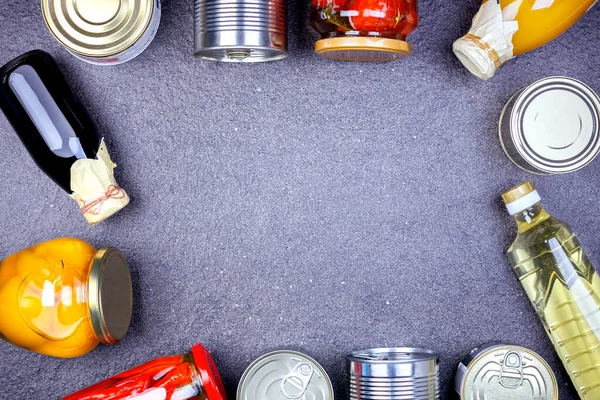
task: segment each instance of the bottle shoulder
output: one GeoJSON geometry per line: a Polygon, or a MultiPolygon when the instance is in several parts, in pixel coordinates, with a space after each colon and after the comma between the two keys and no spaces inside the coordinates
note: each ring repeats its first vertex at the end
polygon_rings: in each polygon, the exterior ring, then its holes
{"type": "Polygon", "coordinates": [[[552,243],[555,239],[559,243],[563,243],[568,240],[578,241],[574,233],[568,224],[550,215],[547,219],[526,230],[519,232],[508,250],[509,254],[518,250],[526,250],[535,248],[539,251],[540,247],[552,247],[552,243]]]}

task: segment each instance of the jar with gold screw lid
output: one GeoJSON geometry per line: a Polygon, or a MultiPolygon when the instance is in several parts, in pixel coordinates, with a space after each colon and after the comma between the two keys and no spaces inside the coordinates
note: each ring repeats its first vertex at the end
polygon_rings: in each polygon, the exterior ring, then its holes
{"type": "Polygon", "coordinates": [[[69,358],[80,356],[90,351],[100,343],[113,345],[123,339],[128,330],[132,313],[132,284],[127,263],[123,255],[118,249],[110,247],[97,250],[86,242],[73,238],[60,238],[38,244],[6,257],[0,264],[0,338],[13,344],[35,352],[56,357],[69,358]]]}

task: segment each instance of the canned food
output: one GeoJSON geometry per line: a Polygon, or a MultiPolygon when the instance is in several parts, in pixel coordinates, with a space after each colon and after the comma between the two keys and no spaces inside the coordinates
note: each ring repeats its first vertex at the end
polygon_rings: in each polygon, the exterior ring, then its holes
{"type": "Polygon", "coordinates": [[[438,369],[439,357],[436,353],[430,350],[414,348],[376,348],[353,352],[346,357],[349,382],[348,399],[353,400],[374,400],[383,399],[406,400],[436,400],[440,398],[438,369]]]}
{"type": "Polygon", "coordinates": [[[160,0],[42,0],[42,9],[44,18],[48,27],[55,38],[77,58],[92,64],[113,65],[128,61],[138,56],[149,46],[155,36],[159,26],[161,13],[160,0]]]}
{"type": "Polygon", "coordinates": [[[493,343],[475,349],[459,364],[455,380],[455,389],[461,400],[558,400],[558,390],[556,378],[546,361],[533,351],[523,347],[505,344],[493,343]]]}
{"type": "Polygon", "coordinates": [[[285,0],[195,0],[195,56],[204,60],[227,62],[258,62],[279,60],[287,57],[287,13],[285,0]]]}
{"type": "Polygon", "coordinates": [[[538,81],[516,93],[508,102],[502,112],[499,123],[500,141],[505,152],[512,162],[522,169],[533,174],[548,175],[573,172],[590,163],[600,153],[599,127],[600,123],[600,99],[594,91],[582,82],[566,77],[550,77],[538,81]]]}
{"type": "Polygon", "coordinates": [[[257,359],[245,371],[240,381],[237,392],[237,400],[279,400],[300,399],[323,400],[333,400],[334,396],[331,382],[325,370],[313,359],[299,352],[284,350],[269,353],[257,359]]]}

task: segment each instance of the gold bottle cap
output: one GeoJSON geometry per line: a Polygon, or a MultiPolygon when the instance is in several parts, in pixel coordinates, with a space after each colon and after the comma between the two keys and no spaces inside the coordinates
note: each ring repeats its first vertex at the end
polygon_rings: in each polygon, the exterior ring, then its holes
{"type": "Polygon", "coordinates": [[[89,306],[93,329],[100,342],[106,344],[114,344],[123,339],[127,332],[131,321],[133,300],[132,291],[132,283],[127,263],[122,253],[117,248],[101,248],[96,254],[93,261],[88,282],[89,306]]]}
{"type": "Polygon", "coordinates": [[[47,25],[53,35],[68,49],[77,54],[88,57],[109,57],[114,56],[128,49],[140,39],[145,32],[153,17],[155,0],[42,0],[42,12],[47,25]]]}
{"type": "Polygon", "coordinates": [[[502,194],[502,198],[505,204],[509,204],[514,202],[526,196],[535,191],[533,184],[529,181],[528,181],[514,187],[507,191],[502,194]]]}
{"type": "Polygon", "coordinates": [[[315,44],[315,52],[327,58],[348,61],[390,61],[403,58],[411,53],[411,48],[410,44],[403,40],[375,37],[353,36],[329,38],[318,40],[315,44]]]}

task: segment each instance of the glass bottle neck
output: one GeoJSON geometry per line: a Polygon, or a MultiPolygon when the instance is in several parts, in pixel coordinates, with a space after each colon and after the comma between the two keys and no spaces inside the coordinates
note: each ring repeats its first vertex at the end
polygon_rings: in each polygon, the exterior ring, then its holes
{"type": "Polygon", "coordinates": [[[541,202],[538,202],[530,207],[514,215],[517,225],[519,233],[524,232],[534,227],[543,221],[549,218],[550,216],[544,209],[541,204],[541,202]]]}

